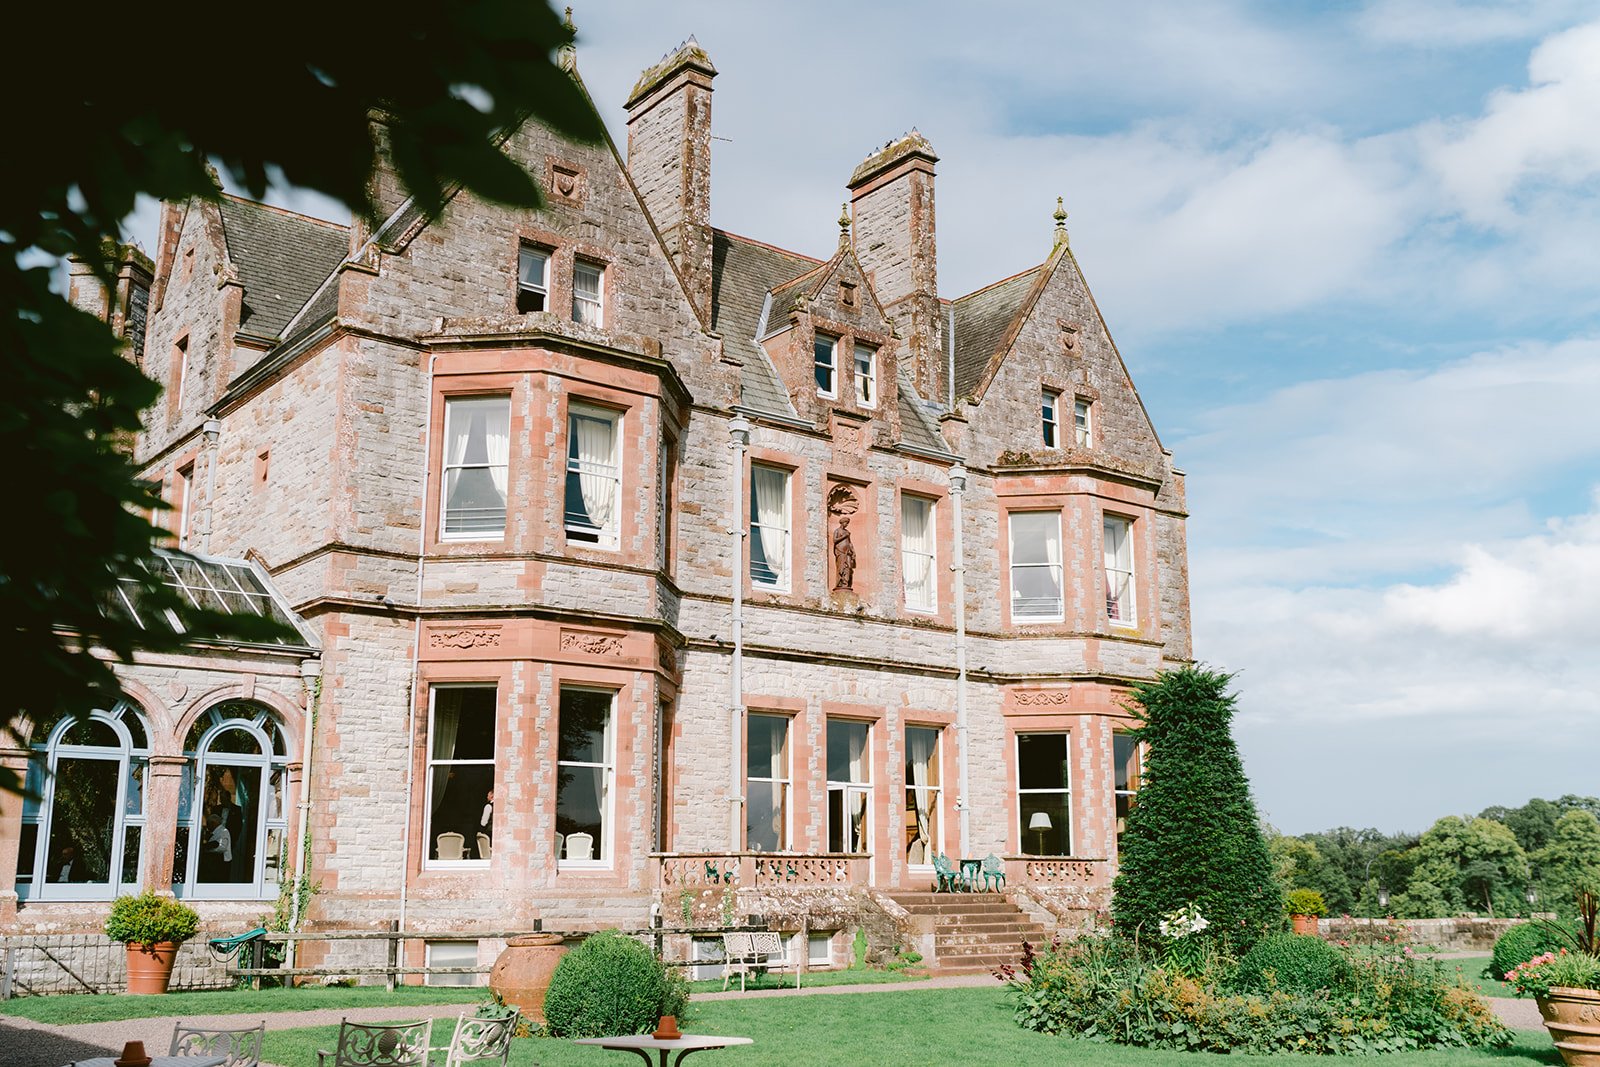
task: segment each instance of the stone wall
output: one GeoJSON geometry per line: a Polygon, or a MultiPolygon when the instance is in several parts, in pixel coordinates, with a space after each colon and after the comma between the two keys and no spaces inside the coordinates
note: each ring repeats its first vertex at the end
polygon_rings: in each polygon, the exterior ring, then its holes
{"type": "Polygon", "coordinates": [[[1527,921],[1522,919],[1458,918],[1391,920],[1337,917],[1321,919],[1318,934],[1331,941],[1345,940],[1365,944],[1382,937],[1388,926],[1397,925],[1403,927],[1411,945],[1439,952],[1490,952],[1498,939],[1512,926],[1527,921]]]}

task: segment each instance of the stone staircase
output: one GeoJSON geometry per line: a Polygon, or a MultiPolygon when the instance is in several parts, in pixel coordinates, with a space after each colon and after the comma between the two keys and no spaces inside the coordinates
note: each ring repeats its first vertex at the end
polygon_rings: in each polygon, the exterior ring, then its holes
{"type": "Polygon", "coordinates": [[[1021,942],[1026,939],[1037,947],[1048,938],[1045,929],[1000,893],[961,893],[893,892],[887,895],[913,916],[932,920],[936,958],[929,961],[936,974],[986,973],[1004,963],[1016,965],[1021,957],[1021,942]]]}

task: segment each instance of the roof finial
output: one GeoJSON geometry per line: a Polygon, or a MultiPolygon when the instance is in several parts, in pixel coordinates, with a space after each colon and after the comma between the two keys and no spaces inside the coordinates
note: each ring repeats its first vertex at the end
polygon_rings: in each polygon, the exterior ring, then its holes
{"type": "MultiPolygon", "coordinates": [[[[570,73],[576,70],[576,49],[574,41],[569,41],[558,48],[557,64],[560,68],[570,73]]],[[[571,6],[566,6],[563,24],[568,33],[575,35],[575,27],[572,16],[573,10],[571,6]]]]}
{"type": "Polygon", "coordinates": [[[1064,207],[1064,198],[1058,195],[1056,208],[1052,215],[1055,221],[1055,235],[1054,242],[1057,246],[1068,243],[1068,234],[1066,224],[1068,214],[1064,207]]]}
{"type": "Polygon", "coordinates": [[[841,207],[841,214],[838,220],[838,224],[840,228],[840,241],[841,247],[849,245],[852,222],[848,203],[843,203],[841,207]]]}

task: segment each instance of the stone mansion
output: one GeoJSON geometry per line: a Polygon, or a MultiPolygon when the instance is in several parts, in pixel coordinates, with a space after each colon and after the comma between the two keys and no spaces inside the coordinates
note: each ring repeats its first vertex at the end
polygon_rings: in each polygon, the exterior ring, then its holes
{"type": "Polygon", "coordinates": [[[7,764],[30,772],[39,796],[0,804],[0,931],[97,929],[111,896],[142,887],[174,892],[230,933],[272,910],[280,881],[304,871],[319,885],[298,921],[310,929],[398,922],[414,930],[572,929],[689,919],[693,896],[739,890],[738,913],[763,912],[827,931],[842,905],[866,909],[932,884],[934,857],[1001,857],[1011,892],[1058,917],[1103,903],[1140,768],[1122,701],[1130,685],[1191,659],[1183,476],[1158,438],[1079,269],[1059,209],[1053,239],[1042,211],[1037,266],[963,296],[938,292],[934,147],[915,130],[870,153],[846,178],[842,219],[818,219],[821,260],[711,226],[713,63],[692,39],[642,75],[627,102],[627,145],[568,143],[534,122],[509,135],[503,149],[541,182],[545,207],[518,211],[459,194],[431,221],[380,171],[381,224],[336,225],[239,198],[164,205],[155,260],[133,253],[114,292],[75,275],[74,298],[125,331],[144,370],[165,388],[135,445],[138,464],[164,487],[172,543],[197,557],[159,556],[168,581],[204,603],[278,614],[298,636],[268,647],[195,639],[183,655],[147,655],[123,670],[125,702],[35,724],[29,746],[4,750],[7,764]]]}

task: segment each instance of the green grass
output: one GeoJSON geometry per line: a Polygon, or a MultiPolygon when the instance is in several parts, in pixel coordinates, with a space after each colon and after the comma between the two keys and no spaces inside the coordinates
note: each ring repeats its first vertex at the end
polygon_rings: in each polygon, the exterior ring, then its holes
{"type": "MultiPolygon", "coordinates": [[[[1003,988],[913,989],[867,993],[703,1002],[695,1005],[686,1029],[691,1032],[749,1036],[755,1045],[721,1051],[703,1063],[717,1067],[836,1067],[870,1063],[871,1067],[926,1067],[930,1065],[1049,1067],[1072,1065],[1119,1067],[1201,1067],[1206,1060],[1223,1067],[1239,1064],[1307,1064],[1299,1058],[1206,1055],[1144,1050],[1042,1035],[1021,1029],[1013,1022],[1008,997],[1003,988]]],[[[1562,1061],[1546,1034],[1518,1030],[1513,1047],[1493,1050],[1454,1050],[1389,1055],[1366,1061],[1377,1067],[1551,1067],[1562,1061]]],[[[517,1067],[622,1066],[631,1057],[549,1038],[514,1041],[511,1062],[517,1067]]],[[[331,1048],[338,1030],[335,1026],[268,1033],[263,1058],[282,1067],[312,1067],[317,1048],[331,1048]]],[[[434,1042],[448,1041],[450,1021],[435,1025],[434,1042]]]]}
{"type": "MultiPolygon", "coordinates": [[[[904,971],[862,967],[834,970],[808,971],[801,979],[802,988],[847,985],[869,985],[924,982],[928,976],[923,973],[909,973],[904,971]]],[[[793,988],[795,980],[793,971],[752,974],[747,978],[745,988],[749,990],[762,989],[793,988]]],[[[719,992],[723,990],[723,979],[690,981],[689,988],[694,992],[719,992]]],[[[730,992],[739,990],[738,980],[735,976],[728,985],[730,992]]]]}
{"type": "Polygon", "coordinates": [[[1450,971],[1459,972],[1468,985],[1483,996],[1505,998],[1523,998],[1514,988],[1504,983],[1485,976],[1491,957],[1486,955],[1472,957],[1450,958],[1439,960],[1440,964],[1450,971]]]}
{"type": "Polygon", "coordinates": [[[178,1017],[221,1014],[247,1014],[324,1009],[479,1002],[487,999],[487,989],[455,987],[404,987],[392,993],[380,986],[344,988],[332,987],[170,993],[156,996],[102,995],[71,995],[26,997],[0,1002],[0,1016],[18,1017],[51,1024],[74,1024],[156,1017],[178,1017]]]}

